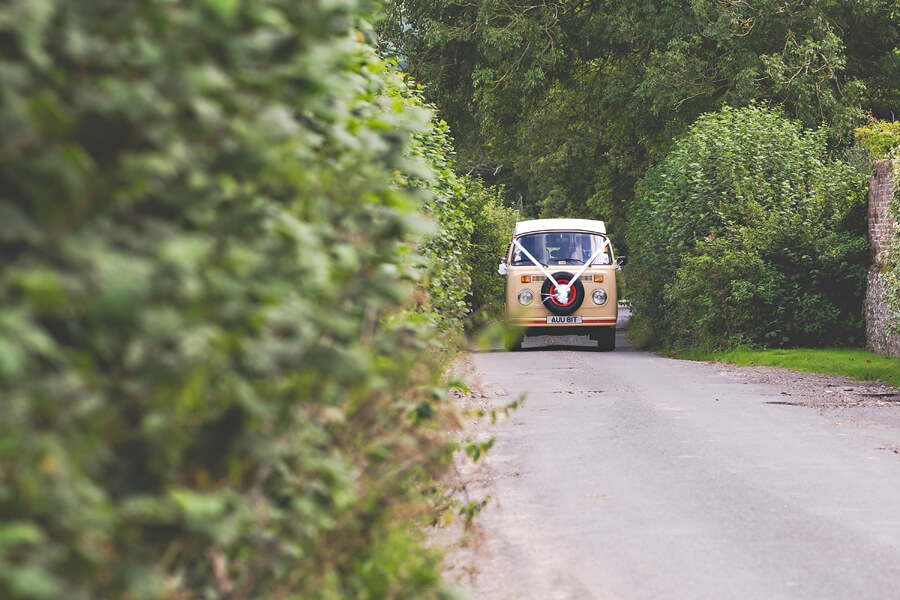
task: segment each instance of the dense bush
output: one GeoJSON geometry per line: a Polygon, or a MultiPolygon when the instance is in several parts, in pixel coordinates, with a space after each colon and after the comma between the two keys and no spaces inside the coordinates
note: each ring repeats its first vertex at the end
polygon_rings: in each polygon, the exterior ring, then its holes
{"type": "Polygon", "coordinates": [[[510,240],[516,218],[515,212],[504,206],[497,189],[484,186],[480,180],[456,174],[450,158],[454,150],[446,122],[438,121],[423,135],[415,137],[414,151],[433,168],[433,176],[427,180],[414,179],[411,184],[429,190],[434,197],[427,207],[438,219],[438,231],[429,237],[424,246],[424,252],[434,266],[428,281],[432,308],[445,324],[458,323],[464,319],[472,320],[473,313],[490,312],[502,303],[505,291],[503,279],[497,275],[496,268],[510,240]]]}
{"type": "Polygon", "coordinates": [[[421,250],[432,266],[426,281],[427,288],[430,293],[429,308],[434,311],[434,316],[447,327],[457,324],[472,310],[466,300],[470,281],[465,259],[471,249],[471,237],[474,231],[474,224],[463,206],[465,181],[453,171],[450,156],[452,152],[452,143],[446,123],[436,122],[424,132],[416,136],[413,147],[416,156],[433,169],[422,178],[413,176],[409,181],[410,186],[427,190],[431,198],[425,208],[437,220],[437,228],[426,240],[421,250]]]}
{"type": "Polygon", "coordinates": [[[860,342],[861,299],[866,279],[867,241],[864,232],[864,176],[829,156],[823,132],[805,130],[776,111],[759,105],[738,110],[729,108],[702,116],[659,165],[649,171],[640,182],[629,219],[627,237],[630,254],[629,295],[634,310],[633,331],[641,343],[680,347],[723,347],[739,344],[769,346],[826,344],[860,342]]]}
{"type": "Polygon", "coordinates": [[[471,249],[466,259],[466,263],[471,277],[469,296],[469,303],[474,309],[483,312],[482,318],[494,319],[503,315],[505,296],[505,277],[498,275],[497,267],[504,258],[513,233],[517,216],[512,210],[504,206],[495,189],[486,187],[478,181],[467,180],[465,209],[471,216],[474,225],[471,241],[471,249]]]}
{"type": "Polygon", "coordinates": [[[417,145],[429,135],[431,114],[367,47],[364,2],[57,0],[8,0],[0,10],[0,257],[0,597],[7,599],[371,598],[436,596],[440,586],[433,558],[419,547],[409,521],[422,510],[421,490],[446,464],[448,451],[439,430],[442,391],[433,357],[447,314],[430,309],[425,276],[441,276],[418,252],[421,236],[432,230],[419,209],[441,203],[409,180],[434,181],[437,171],[417,145]]]}
{"type": "Polygon", "coordinates": [[[855,130],[857,138],[860,144],[869,150],[876,159],[897,158],[900,153],[900,121],[888,121],[871,119],[867,124],[855,130]]]}
{"type": "Polygon", "coordinates": [[[430,306],[446,325],[457,324],[464,319],[479,321],[478,314],[485,313],[497,317],[497,307],[504,302],[505,280],[497,275],[496,266],[502,258],[511,237],[516,219],[515,211],[505,206],[497,189],[485,186],[480,180],[455,173],[451,159],[453,150],[449,129],[445,121],[436,121],[422,134],[416,136],[412,148],[414,153],[432,167],[432,176],[427,179],[411,178],[410,185],[426,189],[433,195],[426,208],[437,217],[438,230],[427,238],[423,250],[433,266],[427,282],[431,300],[430,306]]]}

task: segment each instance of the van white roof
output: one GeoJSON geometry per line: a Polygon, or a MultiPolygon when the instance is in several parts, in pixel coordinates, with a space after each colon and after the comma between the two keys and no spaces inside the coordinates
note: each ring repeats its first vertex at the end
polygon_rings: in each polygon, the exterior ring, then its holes
{"type": "Polygon", "coordinates": [[[541,219],[522,221],[516,223],[514,233],[515,237],[527,234],[545,231],[581,231],[606,235],[605,223],[603,221],[595,220],[567,218],[555,218],[553,219],[541,219]]]}

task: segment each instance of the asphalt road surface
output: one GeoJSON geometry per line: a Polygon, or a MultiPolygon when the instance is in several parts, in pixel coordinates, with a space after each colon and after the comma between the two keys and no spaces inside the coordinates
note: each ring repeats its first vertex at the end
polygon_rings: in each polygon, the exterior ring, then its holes
{"type": "Polygon", "coordinates": [[[521,352],[485,351],[473,355],[474,376],[496,406],[527,393],[524,405],[489,431],[497,439],[493,448],[472,474],[471,492],[490,495],[491,500],[478,518],[476,556],[463,585],[478,599],[845,599],[900,599],[900,405],[887,406],[850,425],[812,407],[786,404],[778,386],[748,383],[723,372],[722,366],[663,358],[632,348],[620,335],[615,353],[601,353],[571,344],[580,338],[529,338],[521,352]]]}

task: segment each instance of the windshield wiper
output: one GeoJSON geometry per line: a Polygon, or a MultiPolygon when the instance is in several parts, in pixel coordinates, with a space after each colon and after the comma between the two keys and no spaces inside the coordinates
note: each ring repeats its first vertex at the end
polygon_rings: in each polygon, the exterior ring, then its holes
{"type": "MultiPolygon", "coordinates": [[[[526,258],[527,259],[520,259],[512,261],[511,265],[532,264],[530,260],[526,258]]],[[[541,262],[542,266],[547,267],[548,265],[542,263],[541,262]]]]}

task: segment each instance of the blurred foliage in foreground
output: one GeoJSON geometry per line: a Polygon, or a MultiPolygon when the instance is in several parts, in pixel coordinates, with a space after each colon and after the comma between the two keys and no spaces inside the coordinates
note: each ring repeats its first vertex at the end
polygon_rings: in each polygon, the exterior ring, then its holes
{"type": "Polygon", "coordinates": [[[471,296],[467,267],[479,244],[474,220],[455,186],[471,187],[491,205],[491,191],[455,178],[436,158],[446,150],[446,132],[431,122],[431,113],[367,44],[370,3],[218,0],[8,0],[0,10],[0,404],[0,597],[5,599],[346,598],[435,597],[443,593],[433,557],[421,549],[410,523],[429,508],[425,491],[449,461],[439,352],[471,296]],[[446,240],[444,226],[459,232],[446,240]]]}

